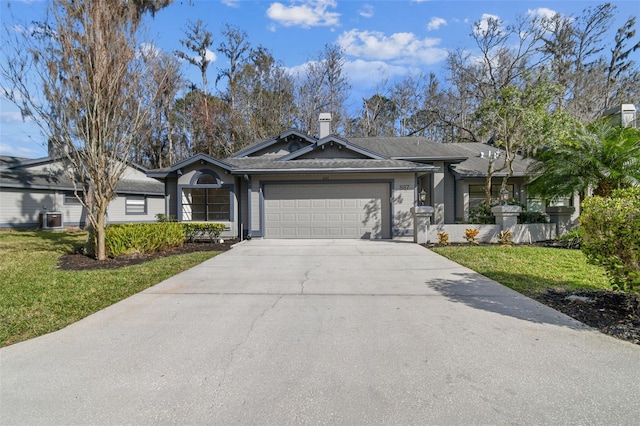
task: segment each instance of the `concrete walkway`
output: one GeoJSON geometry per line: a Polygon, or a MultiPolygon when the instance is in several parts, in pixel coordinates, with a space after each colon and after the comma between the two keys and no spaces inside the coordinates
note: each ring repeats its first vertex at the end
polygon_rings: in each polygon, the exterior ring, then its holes
{"type": "Polygon", "coordinates": [[[637,424],[640,413],[640,347],[602,335],[563,315],[414,244],[382,241],[252,240],[58,332],[0,349],[0,424],[346,424],[637,424]]]}

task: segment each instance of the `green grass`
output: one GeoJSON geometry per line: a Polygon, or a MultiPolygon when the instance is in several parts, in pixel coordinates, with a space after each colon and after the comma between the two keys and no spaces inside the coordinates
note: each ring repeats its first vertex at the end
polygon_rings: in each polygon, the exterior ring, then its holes
{"type": "Polygon", "coordinates": [[[581,251],[553,248],[547,248],[531,246],[522,246],[504,247],[496,245],[494,246],[457,246],[433,247],[433,251],[446,257],[500,283],[528,296],[534,296],[549,288],[570,290],[585,289],[611,289],[603,268],[588,264],[585,257],[581,251]]]}
{"type": "Polygon", "coordinates": [[[0,347],[19,342],[60,329],[68,325],[178,273],[194,266],[214,256],[220,252],[199,252],[156,259],[145,263],[112,270],[107,269],[88,271],[64,271],[56,268],[59,257],[82,244],[87,235],[83,232],[71,233],[43,232],[0,232],[0,347]]]}

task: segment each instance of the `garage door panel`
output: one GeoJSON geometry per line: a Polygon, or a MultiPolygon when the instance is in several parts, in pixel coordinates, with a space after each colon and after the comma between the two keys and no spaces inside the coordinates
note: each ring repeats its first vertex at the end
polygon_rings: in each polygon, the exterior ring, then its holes
{"type": "Polygon", "coordinates": [[[298,213],[294,215],[291,215],[286,221],[286,223],[291,223],[289,224],[298,223],[310,223],[311,221],[311,215],[308,213],[298,213]]]}
{"type": "Polygon", "coordinates": [[[343,222],[348,223],[354,223],[360,221],[359,215],[356,213],[345,213],[342,215],[343,221],[343,222]]]}
{"type": "Polygon", "coordinates": [[[384,183],[331,183],[297,185],[293,184],[264,184],[265,230],[264,235],[268,238],[390,238],[390,224],[389,185],[384,183]]]}
{"type": "Polygon", "coordinates": [[[327,229],[323,227],[314,227],[312,228],[311,229],[311,234],[313,238],[325,238],[328,236],[327,233],[327,229]]]}
{"type": "Polygon", "coordinates": [[[330,223],[342,223],[343,221],[343,215],[340,213],[329,213],[327,216],[327,221],[330,223]]]}
{"type": "Polygon", "coordinates": [[[345,208],[350,209],[359,207],[359,200],[343,200],[342,203],[342,207],[345,208]]]}

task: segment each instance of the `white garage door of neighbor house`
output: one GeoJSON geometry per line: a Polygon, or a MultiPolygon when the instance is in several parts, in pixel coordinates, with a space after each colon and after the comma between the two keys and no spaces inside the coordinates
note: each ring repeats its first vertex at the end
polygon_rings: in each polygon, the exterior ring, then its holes
{"type": "Polygon", "coordinates": [[[340,238],[349,239],[390,238],[390,185],[383,183],[310,183],[308,184],[265,184],[263,189],[265,212],[265,238],[340,238]]]}

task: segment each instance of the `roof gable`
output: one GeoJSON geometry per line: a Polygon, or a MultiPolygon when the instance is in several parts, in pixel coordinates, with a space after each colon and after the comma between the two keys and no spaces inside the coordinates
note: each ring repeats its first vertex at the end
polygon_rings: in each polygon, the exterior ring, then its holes
{"type": "Polygon", "coordinates": [[[296,151],[281,158],[280,161],[319,159],[375,159],[379,160],[388,158],[374,152],[352,144],[345,139],[332,135],[324,138],[311,145],[296,151]]]}
{"type": "Polygon", "coordinates": [[[256,157],[263,156],[287,155],[298,150],[306,147],[315,143],[315,139],[295,130],[289,130],[271,139],[255,143],[233,154],[230,158],[256,157]]]}
{"type": "Polygon", "coordinates": [[[235,166],[225,162],[216,159],[203,153],[200,153],[174,164],[167,168],[151,170],[147,171],[147,176],[157,178],[165,178],[169,176],[179,174],[180,170],[196,163],[205,164],[211,164],[228,171],[234,170],[235,166]]]}

